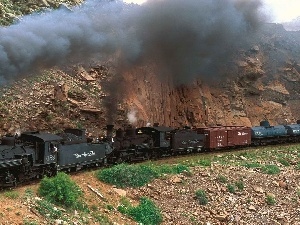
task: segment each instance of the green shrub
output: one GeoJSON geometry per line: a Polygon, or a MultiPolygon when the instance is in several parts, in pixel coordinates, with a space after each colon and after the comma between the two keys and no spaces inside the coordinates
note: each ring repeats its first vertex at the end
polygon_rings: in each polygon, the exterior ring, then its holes
{"type": "Polygon", "coordinates": [[[180,164],[176,165],[165,165],[157,166],[149,164],[145,165],[134,165],[121,164],[108,168],[100,170],[96,173],[97,178],[102,181],[108,183],[115,185],[119,187],[140,187],[150,182],[154,179],[157,178],[163,174],[175,174],[180,173],[184,171],[189,171],[189,167],[185,165],[180,164]]]}
{"type": "Polygon", "coordinates": [[[36,202],[35,208],[42,216],[46,217],[51,220],[60,219],[62,219],[63,215],[63,212],[55,207],[54,205],[46,200],[39,200],[37,201],[36,202]]]}
{"type": "Polygon", "coordinates": [[[235,182],[235,186],[237,187],[239,191],[242,191],[244,188],[244,182],[241,180],[235,182]]]}
{"type": "Polygon", "coordinates": [[[280,168],[276,165],[265,165],[261,168],[263,173],[270,174],[279,174],[280,172],[280,168]]]}
{"type": "Polygon", "coordinates": [[[299,187],[296,191],[297,196],[300,198],[300,190],[299,187]]]}
{"type": "Polygon", "coordinates": [[[27,219],[23,221],[23,225],[38,225],[39,223],[35,221],[31,220],[27,220],[27,219]]]}
{"type": "Polygon", "coordinates": [[[278,161],[280,163],[284,166],[290,166],[290,165],[289,161],[283,158],[279,158],[278,161]]]}
{"type": "Polygon", "coordinates": [[[122,213],[127,215],[134,219],[135,221],[144,225],[157,225],[161,223],[162,221],[162,216],[159,208],[149,199],[145,197],[140,198],[140,203],[138,206],[134,207],[130,205],[127,203],[118,207],[118,210],[122,213]]]}
{"type": "Polygon", "coordinates": [[[115,223],[112,223],[106,215],[103,215],[99,213],[93,213],[93,217],[95,218],[96,222],[97,222],[102,225],[111,225],[115,223]]]}
{"type": "Polygon", "coordinates": [[[205,191],[201,189],[198,189],[195,194],[196,194],[196,198],[198,199],[200,205],[206,205],[208,203],[208,199],[205,191]]]}
{"type": "Polygon", "coordinates": [[[211,160],[209,159],[200,159],[202,160],[198,160],[197,164],[201,166],[202,166],[206,167],[211,166],[211,160]]]}
{"type": "Polygon", "coordinates": [[[261,166],[262,165],[256,162],[246,162],[241,165],[247,168],[260,168],[261,166]]]}
{"type": "Polygon", "coordinates": [[[6,191],[4,194],[5,197],[12,199],[17,199],[19,197],[19,193],[13,190],[8,190],[10,191],[6,191]]]}
{"type": "Polygon", "coordinates": [[[230,184],[229,185],[228,183],[227,188],[230,193],[235,193],[236,192],[235,187],[234,185],[230,184]]]}
{"type": "Polygon", "coordinates": [[[271,195],[267,195],[266,198],[266,203],[269,205],[275,205],[276,203],[275,197],[271,195]]]}
{"type": "Polygon", "coordinates": [[[223,175],[218,175],[217,180],[222,183],[227,183],[228,181],[227,177],[226,177],[223,175]]]}
{"type": "Polygon", "coordinates": [[[119,187],[139,187],[144,185],[149,182],[155,178],[157,178],[159,175],[154,169],[149,166],[143,165],[136,165],[118,164],[120,165],[113,166],[113,167],[100,170],[97,174],[98,179],[107,183],[113,184],[119,187]]]}
{"type": "Polygon", "coordinates": [[[296,170],[300,170],[300,162],[298,162],[296,166],[296,170]]]}
{"type": "Polygon", "coordinates": [[[75,182],[71,180],[69,176],[65,173],[59,172],[56,177],[49,178],[47,177],[43,178],[38,189],[38,194],[43,197],[51,203],[57,204],[68,207],[79,209],[83,209],[83,207],[82,203],[80,203],[79,199],[82,195],[82,192],[75,182]]]}

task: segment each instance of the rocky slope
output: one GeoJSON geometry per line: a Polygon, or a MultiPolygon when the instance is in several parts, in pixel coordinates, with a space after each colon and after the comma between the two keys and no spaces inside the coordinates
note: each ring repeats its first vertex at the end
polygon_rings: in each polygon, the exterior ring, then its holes
{"type": "MultiPolygon", "coordinates": [[[[299,205],[300,201],[299,152],[299,146],[272,147],[264,149],[258,149],[246,152],[236,152],[232,154],[211,154],[165,159],[155,163],[166,164],[184,163],[194,165],[190,170],[177,175],[165,175],[140,188],[125,188],[121,189],[114,186],[103,183],[96,179],[95,172],[89,172],[79,173],[71,177],[79,186],[84,193],[84,200],[90,210],[89,214],[78,211],[63,211],[63,216],[58,217],[45,213],[38,212],[36,203],[39,199],[37,195],[38,183],[18,188],[12,191],[4,191],[0,193],[0,199],[6,203],[1,205],[0,224],[97,224],[118,225],[125,224],[138,224],[119,212],[117,208],[124,202],[124,198],[132,204],[137,205],[141,197],[147,197],[153,200],[161,211],[163,219],[162,225],[172,224],[199,224],[203,225],[248,224],[254,225],[273,224],[283,225],[300,223],[299,205]],[[206,201],[201,203],[196,196],[197,189],[205,192],[206,201]],[[196,166],[200,162],[206,162],[206,166],[196,166]]],[[[60,210],[57,206],[55,210],[60,210]]]]}

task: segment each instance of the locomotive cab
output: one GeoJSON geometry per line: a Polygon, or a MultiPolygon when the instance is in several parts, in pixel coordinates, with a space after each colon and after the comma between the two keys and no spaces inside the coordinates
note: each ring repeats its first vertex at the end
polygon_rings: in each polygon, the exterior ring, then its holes
{"type": "Polygon", "coordinates": [[[171,144],[171,132],[175,129],[168,127],[160,126],[156,126],[154,127],[142,127],[137,129],[137,134],[146,134],[152,137],[154,143],[153,143],[155,148],[170,148],[171,144]]]}
{"type": "Polygon", "coordinates": [[[35,151],[34,156],[35,164],[47,164],[56,163],[57,161],[57,153],[59,149],[59,143],[62,139],[61,137],[53,134],[47,133],[32,132],[22,133],[21,138],[23,141],[25,146],[29,146],[33,148],[35,151]]]}

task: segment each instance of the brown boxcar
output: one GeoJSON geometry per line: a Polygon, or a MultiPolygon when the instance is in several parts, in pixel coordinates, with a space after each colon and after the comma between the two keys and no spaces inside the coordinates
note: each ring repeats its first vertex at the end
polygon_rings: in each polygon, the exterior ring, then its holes
{"type": "Polygon", "coordinates": [[[213,127],[201,128],[198,129],[198,133],[203,134],[205,135],[205,139],[204,148],[207,149],[217,149],[231,147],[247,146],[251,144],[251,130],[249,127],[241,126],[217,126],[213,127]]]}

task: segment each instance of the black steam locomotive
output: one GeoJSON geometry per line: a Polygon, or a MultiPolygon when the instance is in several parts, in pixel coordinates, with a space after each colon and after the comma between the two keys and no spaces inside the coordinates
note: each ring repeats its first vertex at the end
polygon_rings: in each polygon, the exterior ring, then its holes
{"type": "Polygon", "coordinates": [[[6,136],[2,138],[0,148],[0,186],[9,186],[16,185],[17,183],[45,176],[54,176],[58,171],[63,170],[69,171],[76,170],[89,166],[98,166],[106,163],[106,156],[113,151],[111,144],[106,142],[99,142],[95,143],[86,141],[85,130],[77,129],[67,129],[65,132],[57,135],[49,133],[33,132],[26,132],[21,134],[20,137],[14,136],[6,136]]]}

